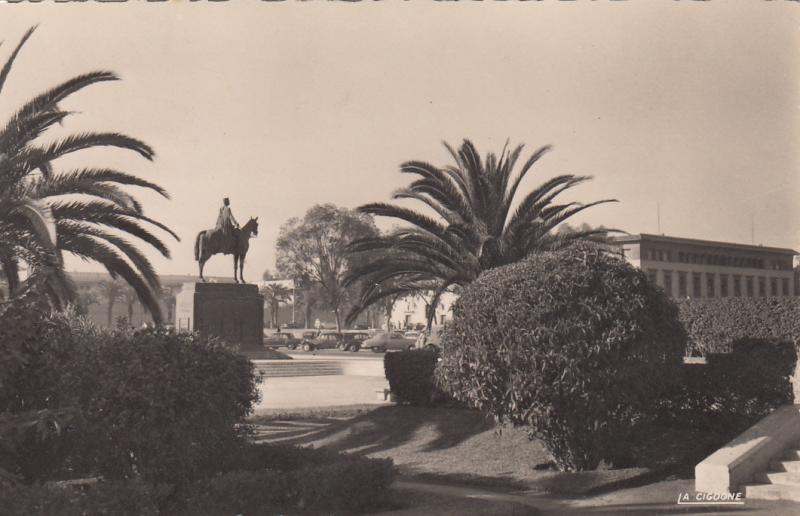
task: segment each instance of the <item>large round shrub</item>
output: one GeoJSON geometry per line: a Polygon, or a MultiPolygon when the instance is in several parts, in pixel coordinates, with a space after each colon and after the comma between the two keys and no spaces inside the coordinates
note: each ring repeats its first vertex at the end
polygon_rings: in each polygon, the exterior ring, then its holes
{"type": "Polygon", "coordinates": [[[440,382],[457,398],[494,415],[498,420],[528,427],[532,436],[542,440],[563,470],[593,469],[603,460],[620,463],[632,425],[647,414],[678,374],[687,340],[673,304],[642,273],[621,259],[593,246],[583,246],[536,255],[523,261],[489,271],[465,289],[454,308],[454,319],[443,337],[443,355],[437,374],[440,382]]]}

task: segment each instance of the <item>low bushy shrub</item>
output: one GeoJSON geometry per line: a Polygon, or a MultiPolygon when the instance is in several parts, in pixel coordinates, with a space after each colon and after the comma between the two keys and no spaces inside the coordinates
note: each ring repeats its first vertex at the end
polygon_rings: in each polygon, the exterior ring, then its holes
{"type": "Polygon", "coordinates": [[[103,481],[85,488],[75,487],[59,487],[51,485],[33,484],[0,489],[0,506],[4,516],[137,516],[156,516],[160,514],[159,504],[168,496],[170,489],[164,486],[153,486],[137,480],[127,481],[103,481]]]}
{"type": "Polygon", "coordinates": [[[499,420],[528,427],[531,435],[541,439],[562,469],[593,469],[604,459],[619,465],[625,461],[626,441],[636,420],[648,416],[654,403],[677,377],[685,346],[685,334],[679,322],[675,306],[648,281],[644,273],[612,255],[592,246],[577,246],[564,251],[543,253],[514,264],[493,269],[465,288],[454,309],[454,319],[443,336],[442,360],[436,372],[442,384],[457,398],[493,415],[499,420]]]}
{"type": "Polygon", "coordinates": [[[730,352],[733,341],[745,339],[758,339],[764,342],[785,341],[800,343],[800,297],[765,298],[734,297],[732,298],[698,299],[687,299],[677,301],[680,319],[688,334],[690,346],[687,354],[701,355],[730,352]]]}
{"type": "Polygon", "coordinates": [[[370,459],[358,456],[344,455],[330,451],[270,445],[252,445],[243,450],[241,468],[228,471],[196,483],[186,493],[185,514],[199,515],[238,514],[264,514],[271,510],[278,514],[288,509],[320,510],[329,513],[336,511],[360,511],[381,503],[386,496],[394,474],[391,459],[370,459]]]}
{"type": "Polygon", "coordinates": [[[193,334],[177,334],[161,330],[104,332],[94,329],[76,331],[72,328],[72,358],[64,364],[63,373],[58,384],[63,393],[69,393],[71,404],[81,408],[85,421],[76,450],[83,469],[108,478],[127,478],[138,476],[153,482],[179,483],[201,477],[214,470],[221,457],[238,446],[247,435],[247,427],[242,425],[259,396],[254,366],[249,360],[214,341],[204,340],[193,334]]]}
{"type": "Polygon", "coordinates": [[[730,353],[707,355],[707,364],[687,364],[682,367],[681,381],[665,400],[664,407],[670,422],[678,426],[718,433],[720,445],[754,424],[779,406],[793,402],[794,397],[791,382],[791,377],[796,365],[797,355],[794,343],[753,339],[741,339],[730,344],[730,353]]]}
{"type": "Polygon", "coordinates": [[[386,377],[389,383],[391,392],[395,395],[398,402],[418,406],[429,406],[446,402],[449,398],[436,384],[434,372],[439,359],[439,353],[433,350],[421,349],[386,354],[384,360],[384,366],[386,377]]]}

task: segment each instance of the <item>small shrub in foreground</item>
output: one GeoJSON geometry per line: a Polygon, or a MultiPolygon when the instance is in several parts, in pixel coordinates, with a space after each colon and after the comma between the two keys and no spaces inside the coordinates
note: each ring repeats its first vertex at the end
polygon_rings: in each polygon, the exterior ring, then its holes
{"type": "Polygon", "coordinates": [[[429,406],[445,402],[450,398],[436,385],[434,373],[439,357],[439,352],[431,350],[421,349],[386,354],[384,360],[384,369],[391,391],[396,397],[398,402],[418,406],[429,406]]]}
{"type": "Polygon", "coordinates": [[[598,248],[582,245],[559,252],[541,253],[521,262],[491,270],[463,290],[454,310],[454,319],[443,336],[442,360],[436,372],[442,384],[457,398],[493,415],[499,420],[527,427],[532,435],[542,440],[562,470],[594,469],[604,459],[618,466],[626,460],[626,442],[636,421],[649,416],[659,398],[677,378],[685,345],[685,334],[677,318],[677,308],[637,269],[598,248]]]}

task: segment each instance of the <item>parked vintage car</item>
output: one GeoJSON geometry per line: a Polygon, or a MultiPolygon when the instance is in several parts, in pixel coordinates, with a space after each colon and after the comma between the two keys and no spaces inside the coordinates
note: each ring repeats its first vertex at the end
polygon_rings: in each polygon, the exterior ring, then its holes
{"type": "Polygon", "coordinates": [[[441,351],[441,339],[443,331],[445,327],[444,325],[438,325],[431,328],[430,332],[425,331],[421,332],[415,342],[415,348],[420,350],[424,348],[439,351],[441,351]]]}
{"type": "Polygon", "coordinates": [[[301,340],[296,337],[291,333],[287,332],[275,332],[264,335],[263,344],[265,348],[275,349],[279,347],[285,347],[291,350],[296,349],[301,342],[301,340]]]}
{"type": "Polygon", "coordinates": [[[370,334],[366,332],[348,332],[342,334],[338,345],[338,349],[346,351],[356,352],[360,350],[364,341],[370,338],[370,334]]]}
{"type": "Polygon", "coordinates": [[[342,334],[334,331],[324,331],[318,334],[314,332],[304,332],[302,341],[300,345],[303,351],[313,351],[319,349],[336,349],[342,337],[342,334]]]}
{"type": "Polygon", "coordinates": [[[363,341],[361,348],[370,349],[374,352],[383,352],[391,350],[409,350],[414,349],[415,340],[404,338],[402,335],[398,336],[396,332],[389,333],[385,332],[379,332],[370,338],[363,341]]]}
{"type": "Polygon", "coordinates": [[[406,331],[403,335],[404,338],[408,339],[415,340],[419,337],[421,333],[424,333],[424,331],[420,332],[422,331],[410,330],[412,331],[406,331]]]}

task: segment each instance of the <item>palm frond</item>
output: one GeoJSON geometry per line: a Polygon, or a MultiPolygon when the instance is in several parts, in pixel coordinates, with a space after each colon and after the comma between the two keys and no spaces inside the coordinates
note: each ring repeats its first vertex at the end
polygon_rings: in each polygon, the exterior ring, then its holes
{"type": "Polygon", "coordinates": [[[160,325],[163,321],[163,317],[156,293],[160,291],[160,286],[156,289],[150,287],[130,265],[109,246],[90,236],[77,234],[70,235],[67,243],[70,252],[78,256],[101,263],[113,277],[120,276],[134,289],[140,302],[151,315],[155,323],[160,325]]]}
{"type": "Polygon", "coordinates": [[[0,90],[1,92],[16,58],[20,51],[37,27],[36,24],[30,28],[28,30],[24,35],[0,71],[0,90]]]}

